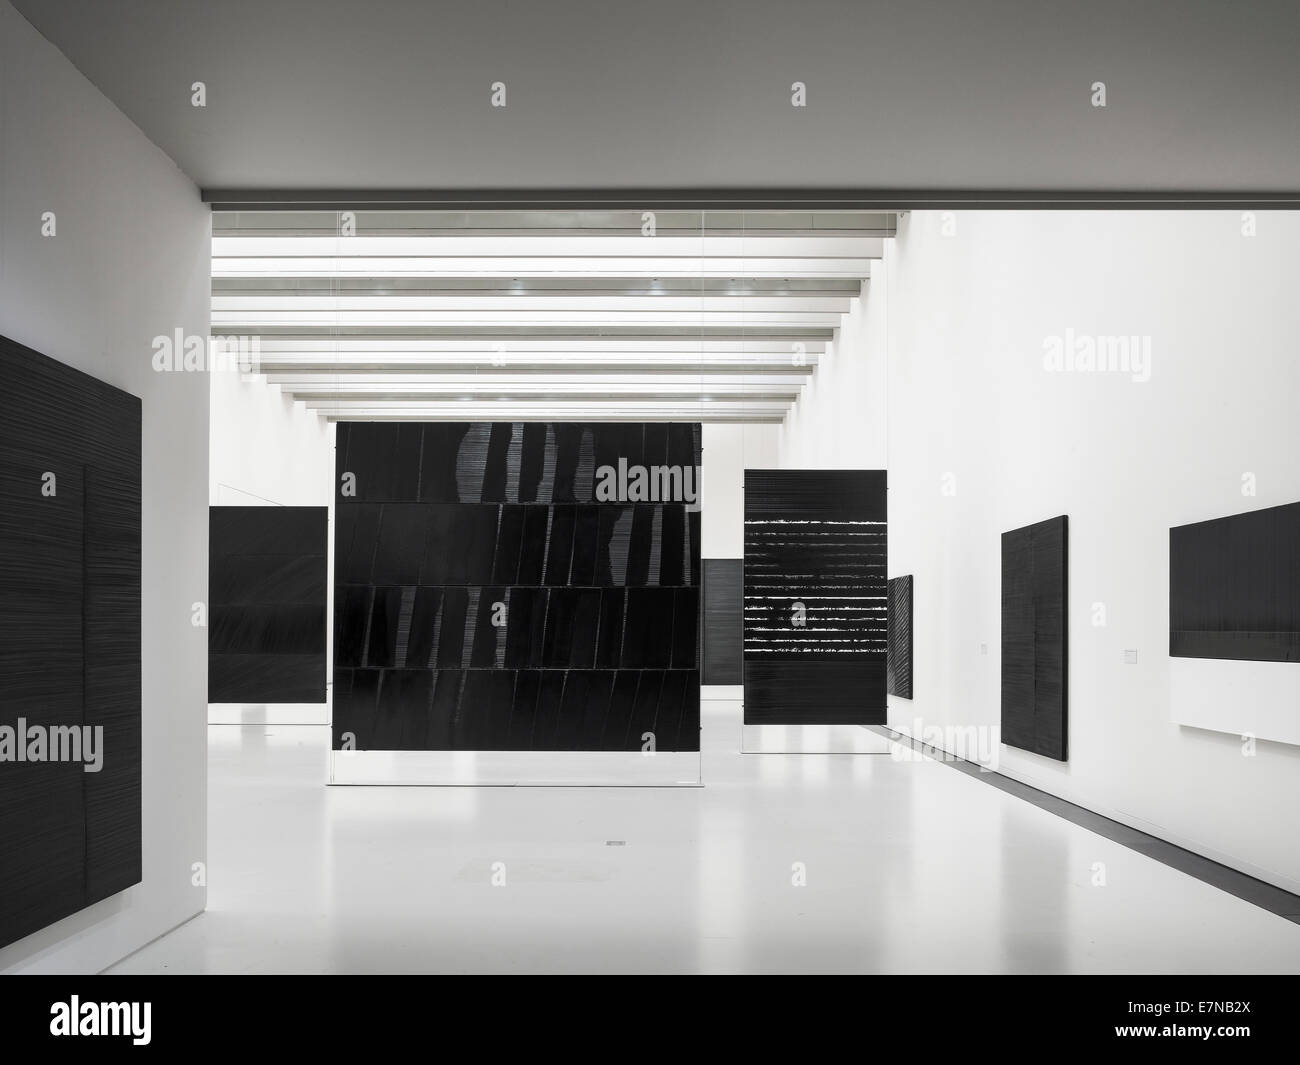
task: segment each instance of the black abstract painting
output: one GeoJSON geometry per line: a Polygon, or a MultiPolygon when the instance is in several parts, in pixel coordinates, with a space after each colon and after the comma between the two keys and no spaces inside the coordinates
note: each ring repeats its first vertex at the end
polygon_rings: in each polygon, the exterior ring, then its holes
{"type": "Polygon", "coordinates": [[[744,719],[747,724],[883,724],[886,718],[887,620],[887,504],[885,471],[817,470],[749,470],[745,471],[744,534],[744,719]]]}
{"type": "Polygon", "coordinates": [[[903,698],[913,699],[913,676],[912,663],[913,639],[912,618],[913,576],[907,575],[891,579],[888,583],[888,637],[887,694],[903,698]]]}
{"type": "Polygon", "coordinates": [[[1001,743],[1062,761],[1068,757],[1068,523],[1065,515],[1002,534],[1001,634],[1001,743]]]}
{"type": "Polygon", "coordinates": [[[742,619],[743,580],[743,559],[703,559],[703,586],[704,600],[702,634],[702,683],[710,685],[735,685],[743,682],[742,619]]]}
{"type": "Polygon", "coordinates": [[[1300,502],[1172,528],[1170,532],[1170,656],[1179,657],[1300,663],[1300,502]]]}
{"type": "Polygon", "coordinates": [[[6,408],[0,423],[0,945],[7,944],[141,881],[141,404],[137,398],[6,339],[0,337],[0,389],[6,408]]]}
{"type": "Polygon", "coordinates": [[[324,703],[326,699],[326,620],[328,585],[328,509],[324,507],[210,507],[209,624],[208,702],[216,703],[324,703]]]}
{"type": "Polygon", "coordinates": [[[340,423],[337,440],[334,684],[335,749],[388,750],[641,751],[699,750],[699,489],[700,429],[699,424],[495,423],[340,423]]]}

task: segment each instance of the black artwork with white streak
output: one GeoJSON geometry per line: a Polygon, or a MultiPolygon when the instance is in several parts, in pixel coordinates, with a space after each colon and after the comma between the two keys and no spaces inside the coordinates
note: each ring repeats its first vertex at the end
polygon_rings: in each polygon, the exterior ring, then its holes
{"type": "Polygon", "coordinates": [[[887,504],[885,471],[747,470],[745,474],[744,595],[744,721],[749,724],[882,724],[886,721],[887,619],[887,504]]]}
{"type": "Polygon", "coordinates": [[[1170,656],[1178,657],[1300,663],[1300,502],[1172,528],[1170,534],[1170,656]]]}
{"type": "Polygon", "coordinates": [[[0,947],[140,882],[142,873],[141,776],[141,400],[9,340],[0,337],[0,391],[6,407],[0,422],[0,748],[0,918],[0,947]],[[59,760],[52,760],[55,730],[59,730],[59,760]],[[38,749],[31,739],[33,729],[47,741],[38,749]]]}
{"type": "Polygon", "coordinates": [[[699,424],[493,423],[339,424],[337,443],[334,747],[377,750],[641,751],[651,733],[656,751],[699,750],[699,424]]]}
{"type": "Polygon", "coordinates": [[[1068,757],[1068,520],[1064,515],[1002,534],[1002,573],[1001,742],[1061,761],[1068,757]]]}

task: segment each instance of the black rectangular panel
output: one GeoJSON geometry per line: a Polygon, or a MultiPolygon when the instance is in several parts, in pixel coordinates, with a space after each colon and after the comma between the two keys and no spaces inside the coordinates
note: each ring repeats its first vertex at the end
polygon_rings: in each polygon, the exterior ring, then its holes
{"type": "Polygon", "coordinates": [[[747,470],[745,474],[745,533],[743,635],[746,724],[883,724],[886,718],[887,618],[887,504],[885,471],[825,470],[747,470]]]}
{"type": "Polygon", "coordinates": [[[6,409],[0,421],[0,723],[6,743],[17,743],[21,718],[29,751],[35,736],[44,736],[45,760],[15,761],[16,749],[0,762],[0,947],[139,882],[141,875],[141,575],[141,413],[138,399],[9,340],[0,337],[0,390],[6,409]],[[50,760],[50,742],[57,734],[61,756],[50,760]],[[72,732],[96,748],[77,751],[72,732]],[[96,773],[84,768],[98,761],[96,773]]]}
{"type": "MultiPolygon", "coordinates": [[[[340,488],[336,501],[335,744],[380,750],[642,750],[648,732],[660,752],[699,748],[699,424],[498,423],[420,424],[339,423],[336,450],[340,488]]],[[[265,619],[254,615],[221,629],[220,639],[231,642],[259,630],[265,619]]]]}
{"type": "Polygon", "coordinates": [[[1300,502],[1177,527],[1170,529],[1170,656],[1182,657],[1300,663],[1300,502]]]}
{"type": "MultiPolygon", "coordinates": [[[[209,618],[209,701],[215,703],[323,703],[326,699],[326,645],[328,510],[324,507],[210,507],[209,618]]],[[[418,574],[423,558],[423,541],[416,534],[417,547],[411,548],[410,523],[399,514],[384,524],[371,508],[350,507],[348,527],[339,534],[341,569],[396,570],[403,575],[418,574]]],[[[351,618],[366,608],[352,596],[339,605],[351,618]]],[[[350,665],[358,652],[351,642],[341,650],[350,665]]]]}
{"type": "Polygon", "coordinates": [[[913,699],[913,680],[912,661],[913,639],[912,619],[913,577],[908,575],[890,579],[888,583],[888,640],[887,693],[903,698],[913,699]]]}
{"type": "Polygon", "coordinates": [[[741,684],[743,680],[742,628],[743,559],[703,559],[703,634],[702,683],[712,685],[728,685],[741,684]]]}
{"type": "Polygon", "coordinates": [[[1064,762],[1068,756],[1068,520],[1062,516],[1002,534],[1002,603],[1001,742],[1064,762]]]}

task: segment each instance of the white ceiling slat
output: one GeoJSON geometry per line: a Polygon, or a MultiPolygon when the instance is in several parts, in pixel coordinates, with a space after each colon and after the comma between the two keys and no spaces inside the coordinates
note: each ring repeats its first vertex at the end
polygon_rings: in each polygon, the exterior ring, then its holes
{"type": "Polygon", "coordinates": [[[639,235],[639,215],[626,212],[457,212],[358,211],[356,236],[337,236],[339,217],[330,212],[222,216],[213,230],[212,332],[236,338],[257,337],[259,366],[269,382],[330,420],[608,420],[780,422],[810,379],[893,231],[893,216],[816,214],[737,215],[702,231],[703,215],[665,211],[656,237],[639,235]]]}

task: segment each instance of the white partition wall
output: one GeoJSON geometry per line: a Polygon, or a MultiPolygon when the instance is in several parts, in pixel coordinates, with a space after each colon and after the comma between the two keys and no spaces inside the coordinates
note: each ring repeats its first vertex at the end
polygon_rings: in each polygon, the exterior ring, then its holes
{"type": "Polygon", "coordinates": [[[143,882],[0,950],[0,972],[93,972],[102,969],[203,910],[206,899],[206,629],[192,626],[193,605],[207,600],[208,376],[201,372],[156,372],[154,338],[207,338],[211,220],[192,182],[4,0],[0,2],[0,333],[142,399],[142,798],[143,882]]]}

